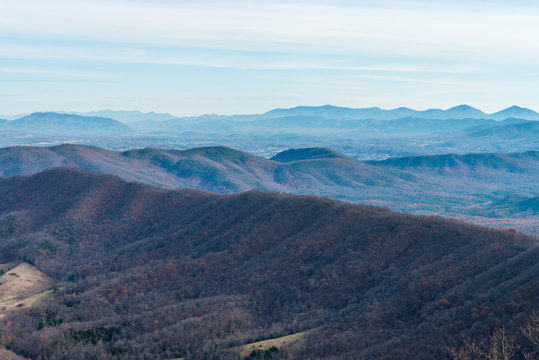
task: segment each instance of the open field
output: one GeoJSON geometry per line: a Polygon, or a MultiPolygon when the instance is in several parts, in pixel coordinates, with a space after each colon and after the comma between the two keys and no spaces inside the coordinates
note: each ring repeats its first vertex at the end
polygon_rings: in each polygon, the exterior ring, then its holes
{"type": "Polygon", "coordinates": [[[15,266],[14,263],[0,265],[0,267],[4,272],[0,277],[0,317],[3,317],[6,313],[15,309],[21,309],[29,307],[47,297],[50,293],[49,287],[54,283],[53,279],[30,264],[24,263],[15,266]]]}
{"type": "Polygon", "coordinates": [[[267,350],[274,346],[277,348],[288,347],[293,345],[302,343],[307,337],[319,329],[317,328],[281,337],[252,343],[244,345],[237,347],[237,351],[242,358],[249,356],[252,351],[259,350],[267,350]]]}

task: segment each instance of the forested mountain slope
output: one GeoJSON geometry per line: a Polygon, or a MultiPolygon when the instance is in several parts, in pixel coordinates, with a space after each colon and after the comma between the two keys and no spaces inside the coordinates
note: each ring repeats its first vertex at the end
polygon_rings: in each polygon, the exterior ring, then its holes
{"type": "Polygon", "coordinates": [[[131,359],[184,357],[188,359],[236,359],[235,345],[317,328],[303,345],[273,353],[275,359],[447,359],[443,344],[456,342],[462,334],[479,336],[502,324],[512,333],[518,334],[518,328],[539,301],[539,248],[537,238],[512,231],[494,230],[437,217],[421,217],[397,213],[381,208],[342,203],[330,199],[251,191],[232,195],[220,195],[194,190],[168,190],[124,181],[119,178],[70,169],[53,169],[31,176],[17,176],[0,180],[0,262],[27,261],[57,280],[53,297],[30,310],[18,312],[0,324],[0,340],[11,350],[25,357],[55,359],[131,359]]]}

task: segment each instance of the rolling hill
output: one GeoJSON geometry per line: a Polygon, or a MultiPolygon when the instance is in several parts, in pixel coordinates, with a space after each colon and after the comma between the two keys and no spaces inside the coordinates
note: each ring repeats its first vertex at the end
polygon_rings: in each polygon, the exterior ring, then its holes
{"type": "Polygon", "coordinates": [[[396,210],[421,214],[437,214],[449,216],[489,216],[469,219],[484,224],[497,226],[498,220],[489,217],[511,216],[504,225],[528,232],[536,232],[539,221],[531,212],[519,212],[527,218],[524,222],[515,211],[514,216],[507,212],[489,212],[488,207],[514,194],[537,196],[537,174],[539,170],[539,152],[530,152],[507,154],[489,154],[445,155],[410,157],[364,162],[353,159],[327,148],[291,149],[280,153],[269,159],[225,147],[206,147],[187,150],[141,149],[117,152],[94,147],[75,145],[62,145],[48,148],[16,147],[0,149],[0,176],[31,174],[58,166],[78,168],[99,173],[113,174],[130,181],[137,181],[169,188],[188,187],[223,193],[234,193],[255,189],[310,195],[327,196],[337,199],[385,206],[396,210]]]}

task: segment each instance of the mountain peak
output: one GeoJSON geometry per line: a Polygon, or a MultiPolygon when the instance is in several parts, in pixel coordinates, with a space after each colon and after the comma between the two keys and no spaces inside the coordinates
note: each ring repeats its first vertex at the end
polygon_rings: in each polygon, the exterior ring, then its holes
{"type": "Polygon", "coordinates": [[[447,110],[446,109],[446,113],[458,116],[459,117],[465,117],[478,118],[487,117],[487,114],[471,106],[464,104],[456,106],[455,106],[447,110]]]}
{"type": "Polygon", "coordinates": [[[504,110],[530,110],[526,108],[524,108],[516,105],[512,105],[514,106],[509,107],[506,109],[504,110]]]}
{"type": "Polygon", "coordinates": [[[539,120],[539,113],[527,108],[520,107],[516,105],[512,106],[498,112],[491,114],[491,117],[498,120],[504,120],[508,118],[519,118],[527,120],[539,120]]]}
{"type": "Polygon", "coordinates": [[[479,110],[471,106],[466,104],[461,104],[463,105],[458,105],[453,107],[447,110],[450,110],[468,110],[479,111],[479,110]]]}

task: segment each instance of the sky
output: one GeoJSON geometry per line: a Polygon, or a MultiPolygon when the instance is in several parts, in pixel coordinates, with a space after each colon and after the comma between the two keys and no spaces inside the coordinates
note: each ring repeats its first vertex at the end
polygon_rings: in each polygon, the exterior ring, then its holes
{"type": "Polygon", "coordinates": [[[228,114],[260,113],[278,107],[333,104],[338,106],[396,108],[404,105],[416,109],[445,108],[466,103],[491,113],[515,104],[539,110],[539,5],[537,1],[463,0],[292,1],[270,0],[243,1],[125,0],[0,0],[0,114],[27,113],[37,111],[86,111],[104,109],[168,112],[179,116],[211,113],[228,114]]]}

